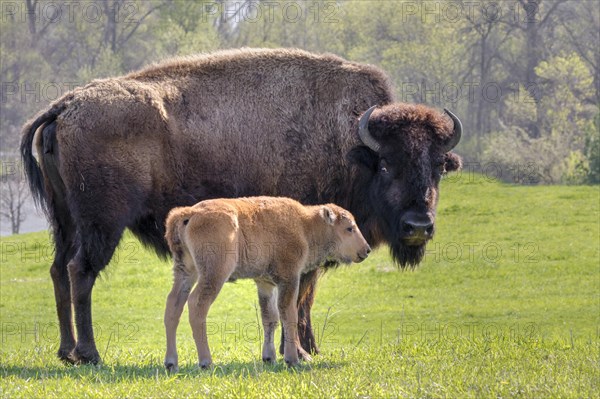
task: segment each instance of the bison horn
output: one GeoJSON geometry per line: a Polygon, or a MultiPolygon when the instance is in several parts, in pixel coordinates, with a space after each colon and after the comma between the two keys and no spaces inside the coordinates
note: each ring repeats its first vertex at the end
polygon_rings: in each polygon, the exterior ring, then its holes
{"type": "Polygon", "coordinates": [[[371,114],[378,105],[374,105],[367,110],[362,116],[359,121],[359,136],[362,142],[368,147],[374,151],[378,152],[380,148],[380,144],[375,140],[368,130],[368,126],[369,118],[371,114]]]}
{"type": "Polygon", "coordinates": [[[444,107],[444,110],[453,121],[454,125],[453,134],[449,142],[444,146],[444,152],[448,152],[452,150],[459,142],[461,138],[462,132],[462,124],[459,118],[454,114],[450,111],[444,107]]]}

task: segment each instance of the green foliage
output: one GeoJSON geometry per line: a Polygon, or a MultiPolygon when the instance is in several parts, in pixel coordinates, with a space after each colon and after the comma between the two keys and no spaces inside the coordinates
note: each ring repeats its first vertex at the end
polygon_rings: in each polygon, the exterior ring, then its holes
{"type": "Polygon", "coordinates": [[[58,339],[52,283],[48,271],[53,251],[46,232],[2,238],[0,300],[2,335],[0,350],[0,390],[4,398],[209,397],[256,398],[311,397],[599,397],[600,300],[599,227],[596,216],[600,211],[598,187],[580,186],[548,187],[524,187],[501,184],[487,176],[476,175],[465,171],[442,181],[436,238],[429,245],[423,265],[413,271],[398,271],[384,247],[374,252],[365,262],[325,273],[320,282],[312,317],[323,354],[295,370],[287,370],[280,355],[275,365],[264,365],[260,359],[261,334],[258,325],[256,286],[249,280],[226,285],[209,312],[209,339],[215,363],[214,370],[197,370],[195,348],[185,313],[178,331],[181,372],[169,377],[162,367],[165,341],[162,316],[172,277],[170,265],[143,248],[128,234],[94,291],[94,324],[103,366],[64,366],[55,357],[58,339]]]}
{"type": "Polygon", "coordinates": [[[589,163],[589,173],[587,177],[587,183],[592,184],[600,184],[600,111],[594,119],[594,123],[589,126],[586,137],[585,150],[586,157],[589,163]]]}
{"type": "Polygon", "coordinates": [[[528,92],[522,85],[518,85],[518,90],[515,95],[507,97],[504,110],[503,117],[504,122],[509,126],[527,126],[533,123],[537,120],[537,109],[535,101],[530,92],[528,92]]]}
{"type": "Polygon", "coordinates": [[[590,168],[589,163],[586,157],[581,152],[577,151],[572,151],[566,161],[566,166],[564,174],[564,181],[568,184],[581,184],[586,182],[589,178],[590,172],[590,168]]]}
{"type": "Polygon", "coordinates": [[[586,106],[584,101],[593,95],[593,75],[580,57],[574,53],[567,56],[558,56],[546,61],[542,61],[536,69],[537,75],[551,83],[547,85],[548,92],[542,97],[541,108],[545,113],[545,118],[550,135],[558,135],[565,136],[576,145],[580,145],[584,136],[580,133],[591,123],[596,107],[586,106]]]}
{"type": "Polygon", "coordinates": [[[72,4],[72,12],[62,3],[50,0],[25,1],[7,2],[0,25],[0,79],[2,83],[0,130],[4,151],[16,152],[22,124],[51,101],[76,86],[97,78],[119,75],[167,57],[240,47],[298,47],[317,52],[331,52],[355,61],[372,63],[381,67],[390,75],[399,101],[424,103],[438,107],[449,107],[460,116],[465,128],[464,140],[456,150],[471,160],[500,162],[507,168],[516,166],[505,163],[528,161],[527,152],[541,151],[548,159],[539,159],[539,183],[598,182],[598,141],[589,133],[600,102],[599,50],[595,43],[600,32],[599,12],[594,1],[525,0],[512,3],[484,0],[477,2],[386,1],[342,1],[314,0],[299,2],[252,0],[189,1],[185,0],[109,0],[72,4]],[[49,21],[50,9],[59,5],[62,19],[49,21]],[[7,11],[14,5],[17,13],[7,11]]]}
{"type": "MultiPolygon", "coordinates": [[[[585,100],[593,94],[593,76],[581,58],[575,54],[564,57],[560,56],[548,61],[543,61],[536,69],[537,74],[547,82],[544,87],[545,92],[538,104],[527,90],[520,86],[518,93],[505,99],[504,110],[500,130],[490,135],[482,159],[486,162],[497,162],[505,171],[517,165],[535,164],[539,182],[552,183],[581,184],[592,181],[590,162],[595,143],[594,135],[590,133],[594,129],[593,116],[597,111],[597,107],[588,105],[585,100]],[[541,119],[544,123],[540,128],[540,137],[532,137],[524,128],[541,119]]],[[[513,180],[520,183],[524,181],[513,180]]]]}
{"type": "Polygon", "coordinates": [[[179,0],[169,3],[161,12],[161,17],[157,23],[157,31],[160,32],[160,44],[156,47],[161,57],[187,55],[212,51],[218,49],[219,45],[219,39],[218,34],[212,22],[197,3],[184,0],[179,0]]]}

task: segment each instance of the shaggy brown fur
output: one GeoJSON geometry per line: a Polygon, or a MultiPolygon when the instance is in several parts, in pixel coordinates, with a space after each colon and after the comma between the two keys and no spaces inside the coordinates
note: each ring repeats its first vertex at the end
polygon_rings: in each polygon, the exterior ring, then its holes
{"type": "MultiPolygon", "coordinates": [[[[172,207],[191,205],[203,199],[260,195],[287,196],[306,204],[337,203],[352,212],[370,245],[388,243],[397,262],[402,266],[418,264],[433,232],[419,240],[409,240],[403,226],[414,219],[433,223],[440,175],[459,166],[458,157],[443,149],[454,128],[451,120],[436,110],[393,102],[392,90],[384,72],[373,66],[350,62],[333,55],[319,55],[292,49],[241,49],[167,61],[121,77],[96,80],[63,96],[24,126],[21,152],[34,196],[45,209],[53,226],[56,254],[51,269],[61,333],[59,357],[73,362],[97,362],[99,358],[93,335],[91,313],[91,292],[97,275],[108,263],[126,227],[165,257],[169,250],[164,239],[164,220],[172,207]],[[372,115],[368,130],[383,144],[377,153],[362,145],[357,129],[359,116],[374,103],[383,106],[372,115]],[[78,336],[76,343],[72,325],[72,304],[78,336]],[[31,152],[35,140],[40,165],[31,152]]],[[[317,352],[309,318],[318,274],[315,269],[302,276],[299,308],[301,341],[306,350],[317,352]]]]}
{"type": "MultiPolygon", "coordinates": [[[[188,301],[190,320],[201,366],[207,368],[212,362],[207,340],[206,317],[210,306],[227,280],[242,278],[254,279],[258,289],[264,333],[263,361],[275,362],[274,332],[280,315],[286,338],[284,356],[287,365],[294,365],[298,362],[297,301],[301,274],[315,269],[328,260],[345,263],[360,262],[366,258],[371,250],[350,213],[337,205],[304,206],[292,199],[269,197],[249,197],[251,198],[207,200],[190,207],[176,208],[170,212],[166,224],[166,239],[174,259],[174,285],[168,297],[164,318],[167,340],[165,364],[168,371],[177,370],[176,331],[184,304],[188,301]],[[196,281],[196,287],[189,293],[196,281]]],[[[310,355],[300,348],[301,357],[309,361],[310,355]]]]}

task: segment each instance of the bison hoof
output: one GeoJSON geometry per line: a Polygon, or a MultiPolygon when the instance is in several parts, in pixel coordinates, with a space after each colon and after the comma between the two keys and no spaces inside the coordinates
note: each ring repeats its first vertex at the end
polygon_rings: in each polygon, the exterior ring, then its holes
{"type": "Polygon", "coordinates": [[[59,348],[57,355],[60,360],[67,363],[72,363],[69,357],[70,353],[72,352],[73,348],[59,348]]]}
{"type": "Polygon", "coordinates": [[[297,360],[285,360],[286,365],[290,368],[294,368],[298,366],[299,365],[299,361],[297,360]]]}
{"type": "Polygon", "coordinates": [[[178,365],[174,363],[170,362],[164,364],[167,372],[170,374],[177,373],[179,370],[178,365]]]}
{"type": "Polygon", "coordinates": [[[262,358],[263,362],[268,363],[275,363],[275,358],[271,357],[264,357],[262,358]]]}
{"type": "Polygon", "coordinates": [[[96,365],[100,363],[101,359],[99,354],[95,348],[86,350],[82,348],[76,346],[71,352],[68,356],[67,361],[73,364],[91,364],[96,365]]]}

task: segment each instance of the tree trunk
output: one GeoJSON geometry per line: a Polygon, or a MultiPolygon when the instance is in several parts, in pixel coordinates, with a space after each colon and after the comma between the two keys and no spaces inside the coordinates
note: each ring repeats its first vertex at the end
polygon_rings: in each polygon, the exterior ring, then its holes
{"type": "Polygon", "coordinates": [[[539,19],[539,0],[527,0],[527,2],[522,4],[525,15],[525,24],[526,46],[525,50],[526,54],[526,66],[523,84],[535,102],[536,106],[536,121],[527,126],[528,135],[532,138],[538,138],[540,135],[540,130],[543,120],[543,116],[540,107],[540,99],[539,81],[535,69],[542,58],[542,51],[539,30],[540,26],[539,19]]]}

